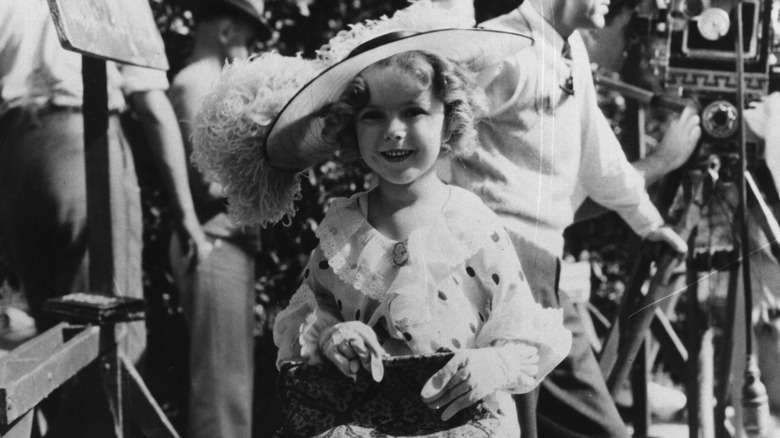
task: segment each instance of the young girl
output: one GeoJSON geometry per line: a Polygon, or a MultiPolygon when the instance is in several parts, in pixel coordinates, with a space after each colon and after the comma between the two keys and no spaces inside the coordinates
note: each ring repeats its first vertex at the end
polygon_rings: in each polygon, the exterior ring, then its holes
{"type": "MultiPolygon", "coordinates": [[[[451,29],[418,33],[387,33],[357,47],[349,57],[325,70],[296,94],[271,124],[253,186],[262,193],[243,197],[270,209],[243,209],[259,222],[276,221],[291,213],[297,177],[285,179],[285,169],[301,170],[339,150],[342,156],[357,152],[376,176],[379,184],[370,191],[334,200],[316,232],[320,241],[304,273],[304,281],[287,308],[275,319],[274,338],[279,350],[278,361],[333,362],[344,375],[354,378],[361,369],[381,381],[384,356],[431,354],[443,348],[456,352],[453,358],[424,385],[420,396],[433,409],[440,409],[444,420],[482,399],[501,422],[500,436],[519,436],[515,405],[510,394],[529,392],[568,352],[572,336],[563,327],[560,311],[541,308],[532,297],[513,247],[495,214],[472,193],[443,183],[436,175],[435,163],[442,154],[458,157],[476,146],[475,124],[483,109],[482,96],[458,62],[497,59],[528,44],[522,36],[500,32],[451,29]]],[[[224,182],[237,172],[220,168],[207,143],[196,138],[208,167],[215,171],[229,191],[243,189],[224,182]]],[[[218,114],[212,102],[205,102],[205,114],[218,114]]],[[[214,124],[204,123],[198,128],[205,137],[214,124]]]]}

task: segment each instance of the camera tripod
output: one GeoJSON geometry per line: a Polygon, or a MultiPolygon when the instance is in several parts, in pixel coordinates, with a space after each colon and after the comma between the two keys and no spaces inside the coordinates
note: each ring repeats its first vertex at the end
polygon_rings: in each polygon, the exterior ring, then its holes
{"type": "MultiPolygon", "coordinates": [[[[714,381],[713,367],[698,362],[703,348],[707,351],[711,348],[712,330],[698,331],[702,322],[710,323],[701,310],[698,294],[702,256],[696,254],[696,235],[710,208],[724,208],[733,211],[734,206],[725,201],[725,184],[719,178],[718,159],[710,158],[705,168],[678,171],[670,176],[660,204],[671,204],[669,198],[678,192],[676,232],[690,243],[688,256],[664,253],[657,262],[655,274],[650,277],[651,255],[645,251],[635,265],[630,282],[618,310],[618,316],[610,328],[602,347],[599,363],[612,396],[616,396],[635,363],[639,366],[634,374],[635,436],[646,436],[649,425],[649,415],[646,403],[646,378],[658,348],[650,348],[647,335],[650,329],[661,342],[671,345],[678,361],[686,364],[686,391],[688,395],[688,411],[689,433],[691,437],[698,437],[701,430],[704,436],[726,436],[724,427],[731,367],[731,353],[734,341],[732,334],[737,315],[735,314],[740,266],[744,269],[750,269],[748,263],[733,254],[742,243],[741,239],[733,238],[735,250],[726,260],[707,263],[706,269],[728,270],[729,277],[725,308],[728,312],[725,321],[722,349],[725,353],[717,380],[720,384],[713,404],[712,391],[702,387],[702,382],[714,381]],[[687,334],[685,344],[676,334],[661,306],[671,310],[682,292],[687,294],[686,324],[687,334]],[[678,274],[685,260],[686,287],[676,288],[673,277],[678,274]],[[643,288],[647,278],[651,278],[645,293],[643,288]]],[[[751,218],[759,225],[769,241],[776,261],[780,251],[777,241],[780,234],[780,228],[750,172],[745,172],[748,204],[752,213],[751,218]]],[[[765,392],[757,396],[766,398],[765,392]]],[[[746,306],[750,303],[746,296],[746,306]]]]}

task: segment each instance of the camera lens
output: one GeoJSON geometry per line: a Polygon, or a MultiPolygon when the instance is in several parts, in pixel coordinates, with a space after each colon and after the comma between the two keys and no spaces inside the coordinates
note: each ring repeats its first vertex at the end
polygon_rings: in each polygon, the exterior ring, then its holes
{"type": "Polygon", "coordinates": [[[723,100],[719,100],[711,103],[702,111],[702,125],[705,132],[715,138],[721,139],[726,138],[734,134],[737,128],[737,111],[735,106],[730,102],[723,100]]]}
{"type": "Polygon", "coordinates": [[[685,7],[685,12],[688,17],[694,17],[700,15],[704,10],[705,6],[702,0],[688,0],[685,4],[684,9],[685,7]]]}

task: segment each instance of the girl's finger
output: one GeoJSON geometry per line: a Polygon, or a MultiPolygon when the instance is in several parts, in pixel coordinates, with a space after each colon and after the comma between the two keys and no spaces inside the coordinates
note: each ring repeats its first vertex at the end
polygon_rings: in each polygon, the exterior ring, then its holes
{"type": "Polygon", "coordinates": [[[462,410],[472,405],[482,399],[472,392],[469,392],[453,401],[444,411],[441,416],[442,420],[446,421],[462,410]]]}
{"type": "Polygon", "coordinates": [[[445,366],[428,379],[428,380],[424,385],[421,391],[421,395],[425,403],[429,403],[439,397],[440,391],[444,388],[451,378],[458,370],[460,363],[455,363],[455,357],[453,357],[445,366]]]}
{"type": "Polygon", "coordinates": [[[355,358],[349,360],[349,369],[351,374],[355,375],[358,371],[360,368],[360,363],[359,359],[355,358]]]}
{"type": "Polygon", "coordinates": [[[355,375],[356,371],[352,371],[351,361],[342,355],[337,353],[334,349],[333,354],[329,355],[329,358],[339,370],[343,374],[353,380],[357,379],[355,375]]]}
{"type": "Polygon", "coordinates": [[[438,372],[432,376],[423,388],[421,392],[424,402],[430,404],[435,403],[442,407],[443,403],[438,403],[439,399],[446,394],[447,391],[453,388],[470,377],[470,373],[464,362],[455,356],[438,372]]]}
{"type": "Polygon", "coordinates": [[[356,331],[362,341],[364,346],[370,353],[381,357],[386,355],[378,340],[374,331],[370,326],[364,324],[357,327],[356,331]]]}
{"type": "Polygon", "coordinates": [[[444,389],[441,393],[441,397],[428,403],[428,406],[434,409],[439,409],[449,404],[455,400],[467,394],[473,390],[473,386],[471,382],[468,378],[462,379],[457,375],[449,382],[459,382],[453,384],[453,386],[444,389]]]}
{"type": "Polygon", "coordinates": [[[349,344],[352,349],[354,353],[366,367],[370,361],[370,354],[369,350],[364,343],[362,339],[358,338],[349,340],[349,344]]]}
{"type": "Polygon", "coordinates": [[[356,357],[356,353],[351,343],[349,341],[343,342],[336,345],[336,348],[339,353],[348,359],[353,359],[356,357]]]}

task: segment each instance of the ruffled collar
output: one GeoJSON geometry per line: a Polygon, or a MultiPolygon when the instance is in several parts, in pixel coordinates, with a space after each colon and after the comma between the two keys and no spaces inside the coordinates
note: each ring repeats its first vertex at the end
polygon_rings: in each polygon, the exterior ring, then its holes
{"type": "Polygon", "coordinates": [[[369,223],[365,212],[361,207],[367,206],[368,192],[362,192],[347,198],[334,199],[325,218],[316,231],[320,247],[334,272],[340,279],[365,295],[382,302],[389,292],[393,290],[397,279],[406,290],[417,289],[411,281],[426,289],[431,282],[437,283],[450,275],[453,269],[488,244],[496,227],[500,226],[496,217],[474,194],[455,186],[451,186],[452,193],[449,200],[440,214],[411,233],[406,244],[409,252],[409,263],[400,267],[393,264],[392,255],[396,242],[384,236],[369,223]]]}

